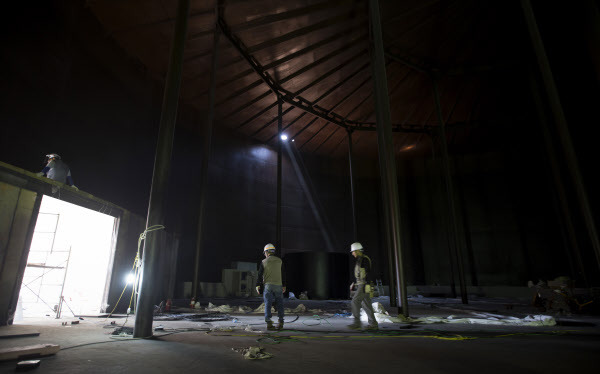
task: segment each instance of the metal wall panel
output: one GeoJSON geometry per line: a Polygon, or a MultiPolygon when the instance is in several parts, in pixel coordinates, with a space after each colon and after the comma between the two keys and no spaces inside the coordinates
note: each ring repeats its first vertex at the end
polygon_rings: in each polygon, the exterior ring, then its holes
{"type": "Polygon", "coordinates": [[[0,182],[0,287],[0,325],[12,324],[17,303],[21,284],[36,221],[41,201],[41,196],[35,192],[0,182]]]}

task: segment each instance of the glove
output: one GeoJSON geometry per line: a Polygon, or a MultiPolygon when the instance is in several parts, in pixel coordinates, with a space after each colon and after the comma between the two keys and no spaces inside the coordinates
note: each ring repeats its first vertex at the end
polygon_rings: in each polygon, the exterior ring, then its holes
{"type": "Polygon", "coordinates": [[[256,290],[259,295],[261,294],[260,290],[260,286],[256,286],[256,290]]]}
{"type": "Polygon", "coordinates": [[[45,174],[42,172],[38,172],[34,174],[37,174],[35,175],[41,177],[45,174]]]}
{"type": "Polygon", "coordinates": [[[355,288],[354,289],[355,285],[353,282],[350,286],[350,290],[353,291],[355,288]]]}

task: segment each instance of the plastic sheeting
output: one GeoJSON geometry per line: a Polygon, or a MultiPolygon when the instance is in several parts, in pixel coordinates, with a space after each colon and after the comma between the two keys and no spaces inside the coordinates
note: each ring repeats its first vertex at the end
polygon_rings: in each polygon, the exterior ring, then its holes
{"type": "MultiPolygon", "coordinates": [[[[408,318],[401,315],[397,317],[390,316],[382,304],[375,301],[372,305],[375,313],[375,317],[378,323],[414,323],[429,324],[440,323],[463,324],[507,325],[520,326],[552,326],[556,325],[556,321],[552,316],[542,315],[530,315],[523,318],[480,312],[465,311],[472,314],[476,317],[458,318],[452,315],[445,317],[436,317],[408,318]]],[[[361,321],[367,323],[368,319],[365,311],[361,309],[361,321]]]]}
{"type": "Polygon", "coordinates": [[[224,313],[229,313],[233,311],[233,309],[231,306],[227,305],[216,306],[213,304],[209,302],[208,307],[207,305],[206,311],[216,311],[224,313]]]}

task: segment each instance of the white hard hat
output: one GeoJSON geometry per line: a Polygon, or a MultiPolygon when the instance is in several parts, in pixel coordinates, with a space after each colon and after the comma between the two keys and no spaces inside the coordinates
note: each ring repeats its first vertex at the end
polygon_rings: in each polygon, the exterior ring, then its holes
{"type": "Polygon", "coordinates": [[[55,153],[50,153],[52,154],[47,154],[46,157],[50,159],[54,158],[61,159],[61,156],[55,153]]]}
{"type": "Polygon", "coordinates": [[[275,252],[275,246],[273,244],[269,243],[266,245],[265,246],[263,252],[267,251],[270,252],[275,252]]]}
{"type": "Polygon", "coordinates": [[[356,242],[351,244],[351,251],[349,252],[353,252],[359,250],[359,251],[363,251],[363,247],[360,242],[356,242]]]}

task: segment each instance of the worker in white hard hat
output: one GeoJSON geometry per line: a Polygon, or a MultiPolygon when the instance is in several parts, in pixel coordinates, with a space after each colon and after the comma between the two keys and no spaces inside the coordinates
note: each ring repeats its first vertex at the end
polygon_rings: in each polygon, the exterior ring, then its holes
{"type": "Polygon", "coordinates": [[[350,291],[355,291],[351,302],[352,312],[355,321],[350,325],[348,327],[352,329],[360,329],[362,326],[360,316],[361,306],[365,311],[368,318],[368,329],[378,329],[378,324],[375,318],[370,296],[368,291],[367,293],[365,289],[367,285],[367,274],[371,267],[371,261],[369,257],[364,254],[363,246],[358,242],[351,244],[351,253],[356,259],[354,270],[355,282],[352,283],[350,287],[350,291]]]}
{"type": "Polygon", "coordinates": [[[284,324],[284,317],[283,294],[286,290],[285,283],[285,274],[282,259],[275,255],[275,246],[270,243],[264,246],[263,254],[265,258],[260,265],[256,289],[259,294],[263,294],[265,309],[265,320],[268,330],[282,329],[284,324]],[[277,311],[279,324],[275,327],[271,319],[272,315],[271,308],[274,301],[277,311]]]}
{"type": "MultiPolygon", "coordinates": [[[[61,156],[55,153],[51,153],[46,155],[46,165],[41,172],[37,173],[38,176],[44,176],[55,181],[67,184],[75,189],[78,188],[74,185],[70,170],[67,164],[62,161],[61,156]]],[[[52,192],[55,192],[54,187],[52,192]]]]}

